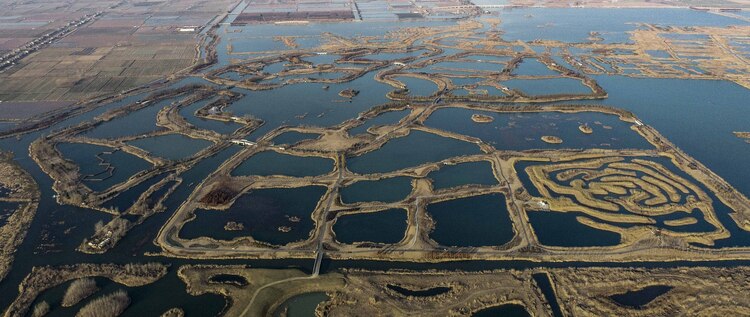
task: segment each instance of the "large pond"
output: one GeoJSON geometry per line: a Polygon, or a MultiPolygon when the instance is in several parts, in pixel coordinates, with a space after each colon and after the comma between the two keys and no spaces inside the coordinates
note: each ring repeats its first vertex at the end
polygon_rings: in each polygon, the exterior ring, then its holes
{"type": "Polygon", "coordinates": [[[513,79],[500,82],[500,84],[509,88],[518,90],[529,96],[539,96],[565,94],[590,94],[593,92],[590,87],[585,86],[581,80],[570,78],[546,78],[544,79],[513,79]]]}
{"type": "Polygon", "coordinates": [[[510,241],[514,235],[504,196],[500,194],[490,194],[486,195],[463,198],[436,203],[428,205],[426,209],[428,214],[435,222],[435,226],[429,237],[442,245],[447,246],[474,247],[485,246],[497,246],[502,245],[510,241]]]}
{"type": "Polygon", "coordinates": [[[343,203],[370,202],[376,201],[388,203],[395,202],[402,200],[412,192],[412,182],[411,178],[405,177],[393,177],[373,181],[367,180],[357,182],[340,189],[341,199],[343,203]]]}
{"type": "Polygon", "coordinates": [[[444,108],[434,112],[424,123],[428,126],[478,138],[501,150],[555,149],[568,148],[575,149],[598,148],[633,149],[645,149],[654,148],[644,138],[630,128],[631,124],[620,120],[617,116],[594,112],[566,113],[550,112],[513,114],[471,110],[460,108],[444,108]],[[471,118],[474,113],[492,117],[493,121],[489,123],[475,123],[471,118]],[[563,144],[550,144],[542,141],[541,137],[546,135],[557,136],[563,140],[563,144]],[[592,134],[585,134],[578,129],[582,125],[586,125],[592,130],[592,134]]]}
{"type": "Polygon", "coordinates": [[[265,151],[253,155],[242,163],[232,171],[232,175],[241,176],[245,176],[254,175],[259,176],[282,175],[300,177],[313,176],[317,176],[329,173],[333,170],[333,160],[326,158],[307,156],[303,157],[279,153],[274,151],[265,151]]]}
{"type": "Polygon", "coordinates": [[[335,233],[337,241],[350,244],[361,242],[370,242],[386,244],[391,244],[396,243],[402,240],[407,226],[407,215],[405,210],[401,209],[390,209],[382,211],[341,216],[337,219],[333,229],[335,233]]]}
{"type": "Polygon", "coordinates": [[[150,168],[151,164],[137,157],[116,149],[102,146],[79,143],[62,143],[57,145],[57,148],[65,158],[71,160],[77,164],[79,168],[79,172],[84,184],[96,191],[102,191],[112,186],[125,181],[130,177],[139,172],[150,168]]]}
{"type": "Polygon", "coordinates": [[[231,240],[239,237],[250,236],[254,239],[276,245],[283,245],[293,242],[307,239],[314,227],[311,215],[320,199],[326,191],[326,187],[313,186],[299,188],[285,189],[269,189],[253,190],[237,199],[227,211],[207,210],[197,210],[195,219],[185,224],[180,233],[181,237],[188,239],[204,236],[224,240],[231,240]],[[231,221],[242,224],[243,229],[235,230],[227,230],[226,225],[231,221]]]}
{"type": "Polygon", "coordinates": [[[143,149],[156,156],[172,160],[178,160],[187,158],[192,156],[198,152],[204,149],[212,144],[212,142],[205,140],[195,139],[179,134],[170,134],[135,140],[128,143],[132,145],[143,149]]]}
{"type": "Polygon", "coordinates": [[[481,153],[478,146],[474,144],[421,131],[413,130],[407,136],[390,140],[379,149],[364,154],[347,160],[347,166],[350,171],[361,174],[380,173],[398,170],[423,164],[438,161],[457,156],[479,154],[481,153]]]}
{"type": "Polygon", "coordinates": [[[446,165],[441,167],[438,171],[432,172],[427,176],[432,179],[433,190],[437,190],[466,185],[496,185],[498,182],[494,175],[491,162],[485,161],[479,161],[477,162],[470,162],[453,165],[446,165]]]}

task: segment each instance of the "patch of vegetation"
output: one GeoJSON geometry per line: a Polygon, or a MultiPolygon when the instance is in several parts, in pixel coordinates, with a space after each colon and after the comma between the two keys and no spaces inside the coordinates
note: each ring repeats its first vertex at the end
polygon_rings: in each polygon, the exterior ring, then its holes
{"type": "Polygon", "coordinates": [[[76,317],[113,317],[118,316],[130,305],[130,299],[125,291],[119,290],[111,294],[94,299],[80,310],[76,315],[76,317]]]}
{"type": "Polygon", "coordinates": [[[63,297],[61,305],[64,307],[74,306],[82,300],[90,296],[96,292],[98,288],[94,279],[92,278],[81,278],[73,281],[67,289],[63,297]]]}

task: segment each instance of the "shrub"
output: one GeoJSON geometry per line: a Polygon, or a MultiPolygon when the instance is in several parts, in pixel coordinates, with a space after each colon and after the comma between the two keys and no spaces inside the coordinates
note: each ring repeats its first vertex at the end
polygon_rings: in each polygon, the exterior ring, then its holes
{"type": "Polygon", "coordinates": [[[49,313],[50,309],[50,305],[45,301],[42,301],[34,306],[31,316],[34,317],[40,317],[45,315],[49,313]]]}
{"type": "Polygon", "coordinates": [[[91,301],[78,312],[76,316],[79,317],[115,317],[120,315],[127,307],[130,303],[130,299],[125,291],[120,290],[111,294],[100,297],[91,301]]]}
{"type": "Polygon", "coordinates": [[[69,307],[75,305],[84,299],[88,297],[94,293],[98,290],[95,280],[92,278],[81,278],[73,281],[67,289],[63,297],[62,302],[62,306],[69,307]]]}

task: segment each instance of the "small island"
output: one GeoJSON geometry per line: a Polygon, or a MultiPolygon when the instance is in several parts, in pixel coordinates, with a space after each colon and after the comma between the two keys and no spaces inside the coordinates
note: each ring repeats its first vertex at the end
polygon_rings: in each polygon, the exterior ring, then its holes
{"type": "Polygon", "coordinates": [[[732,133],[737,137],[741,139],[743,139],[748,143],[750,143],[750,132],[742,132],[736,131],[732,133]]]}
{"type": "Polygon", "coordinates": [[[228,221],[224,227],[224,229],[227,231],[241,231],[245,229],[244,224],[240,222],[230,221],[229,222],[228,221]]]}
{"type": "Polygon", "coordinates": [[[359,93],[359,91],[358,90],[350,89],[346,89],[339,92],[339,96],[347,98],[351,98],[350,99],[358,95],[359,93]]]}
{"type": "Polygon", "coordinates": [[[492,116],[480,114],[473,114],[471,117],[472,121],[476,122],[477,123],[490,123],[494,121],[494,119],[492,116]]]}
{"type": "Polygon", "coordinates": [[[563,140],[561,138],[554,136],[550,136],[546,135],[541,137],[541,140],[547,143],[552,144],[559,144],[563,143],[563,140]]]}
{"type": "Polygon", "coordinates": [[[578,126],[579,130],[585,134],[589,134],[593,133],[593,129],[587,124],[585,123],[578,126]]]}

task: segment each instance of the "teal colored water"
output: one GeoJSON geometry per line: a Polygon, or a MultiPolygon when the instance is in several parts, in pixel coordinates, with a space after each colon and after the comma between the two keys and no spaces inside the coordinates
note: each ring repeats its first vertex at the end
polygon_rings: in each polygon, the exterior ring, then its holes
{"type": "Polygon", "coordinates": [[[355,135],[368,132],[366,131],[371,127],[376,127],[386,125],[390,125],[398,123],[402,119],[406,117],[410,112],[410,109],[399,110],[382,113],[375,117],[376,118],[369,119],[362,124],[349,130],[349,135],[355,135]]]}
{"type": "Polygon", "coordinates": [[[351,244],[359,242],[370,242],[386,244],[393,244],[403,240],[407,225],[407,215],[405,210],[401,209],[390,209],[371,213],[367,213],[339,216],[334,224],[333,229],[337,241],[344,243],[351,244]]]}
{"type": "Polygon", "coordinates": [[[425,121],[425,125],[436,128],[478,138],[492,145],[497,149],[510,150],[581,148],[649,149],[654,147],[637,133],[630,129],[631,124],[620,120],[617,116],[593,112],[567,113],[548,112],[536,113],[520,113],[512,114],[481,111],[459,108],[444,108],[436,111],[425,121]],[[470,117],[474,114],[480,114],[493,117],[494,121],[490,123],[475,123],[470,117]],[[550,144],[540,140],[543,135],[557,136],[563,140],[563,144],[550,144]],[[586,124],[593,130],[593,134],[584,134],[579,129],[580,124],[586,124]]]}
{"type": "Polygon", "coordinates": [[[191,157],[214,143],[206,140],[195,139],[179,134],[168,134],[147,138],[127,142],[131,145],[138,147],[147,151],[153,155],[171,160],[179,160],[191,157]]]}
{"type": "Polygon", "coordinates": [[[497,185],[498,182],[493,173],[492,164],[487,161],[480,161],[476,162],[470,162],[453,165],[447,165],[443,166],[438,170],[430,173],[428,177],[432,179],[433,190],[437,190],[471,184],[478,185],[497,185]]]}
{"type": "Polygon", "coordinates": [[[500,246],[510,241],[514,235],[511,221],[509,217],[504,196],[500,194],[489,194],[485,195],[463,198],[431,204],[427,206],[426,211],[435,222],[434,228],[429,237],[442,245],[447,246],[472,247],[487,246],[500,246]]]}
{"type": "Polygon", "coordinates": [[[370,202],[378,201],[387,203],[396,202],[406,198],[412,190],[412,182],[411,178],[405,177],[393,177],[384,179],[372,181],[359,181],[340,189],[341,199],[343,203],[370,202]]]}
{"type": "Polygon", "coordinates": [[[283,144],[292,145],[305,140],[315,139],[319,137],[320,135],[316,133],[304,133],[293,131],[288,131],[290,132],[285,132],[273,138],[273,142],[276,144],[283,144]]]}
{"type": "Polygon", "coordinates": [[[369,152],[357,157],[347,159],[347,166],[350,171],[361,174],[378,173],[393,171],[426,163],[440,161],[452,157],[467,155],[480,154],[481,152],[475,144],[464,142],[456,139],[448,138],[425,132],[414,130],[407,136],[390,140],[379,149],[369,152]],[[441,143],[440,147],[433,146],[441,143]]]}
{"type": "Polygon", "coordinates": [[[284,154],[273,151],[265,151],[256,154],[247,159],[234,170],[232,171],[232,175],[241,176],[247,176],[254,175],[259,176],[284,175],[298,177],[318,176],[332,172],[334,163],[332,159],[318,157],[306,156],[306,157],[284,154]]]}
{"type": "Polygon", "coordinates": [[[293,242],[307,239],[314,227],[311,215],[321,197],[326,191],[326,187],[316,186],[286,189],[280,188],[253,190],[240,196],[227,211],[206,210],[196,210],[196,218],[185,225],[180,232],[181,238],[192,239],[203,236],[223,240],[230,240],[241,237],[250,236],[256,240],[265,242],[275,245],[283,245],[293,242]],[[236,231],[228,231],[223,228],[230,221],[243,223],[244,229],[236,231]],[[287,227],[290,232],[283,232],[278,228],[287,227]]]}

